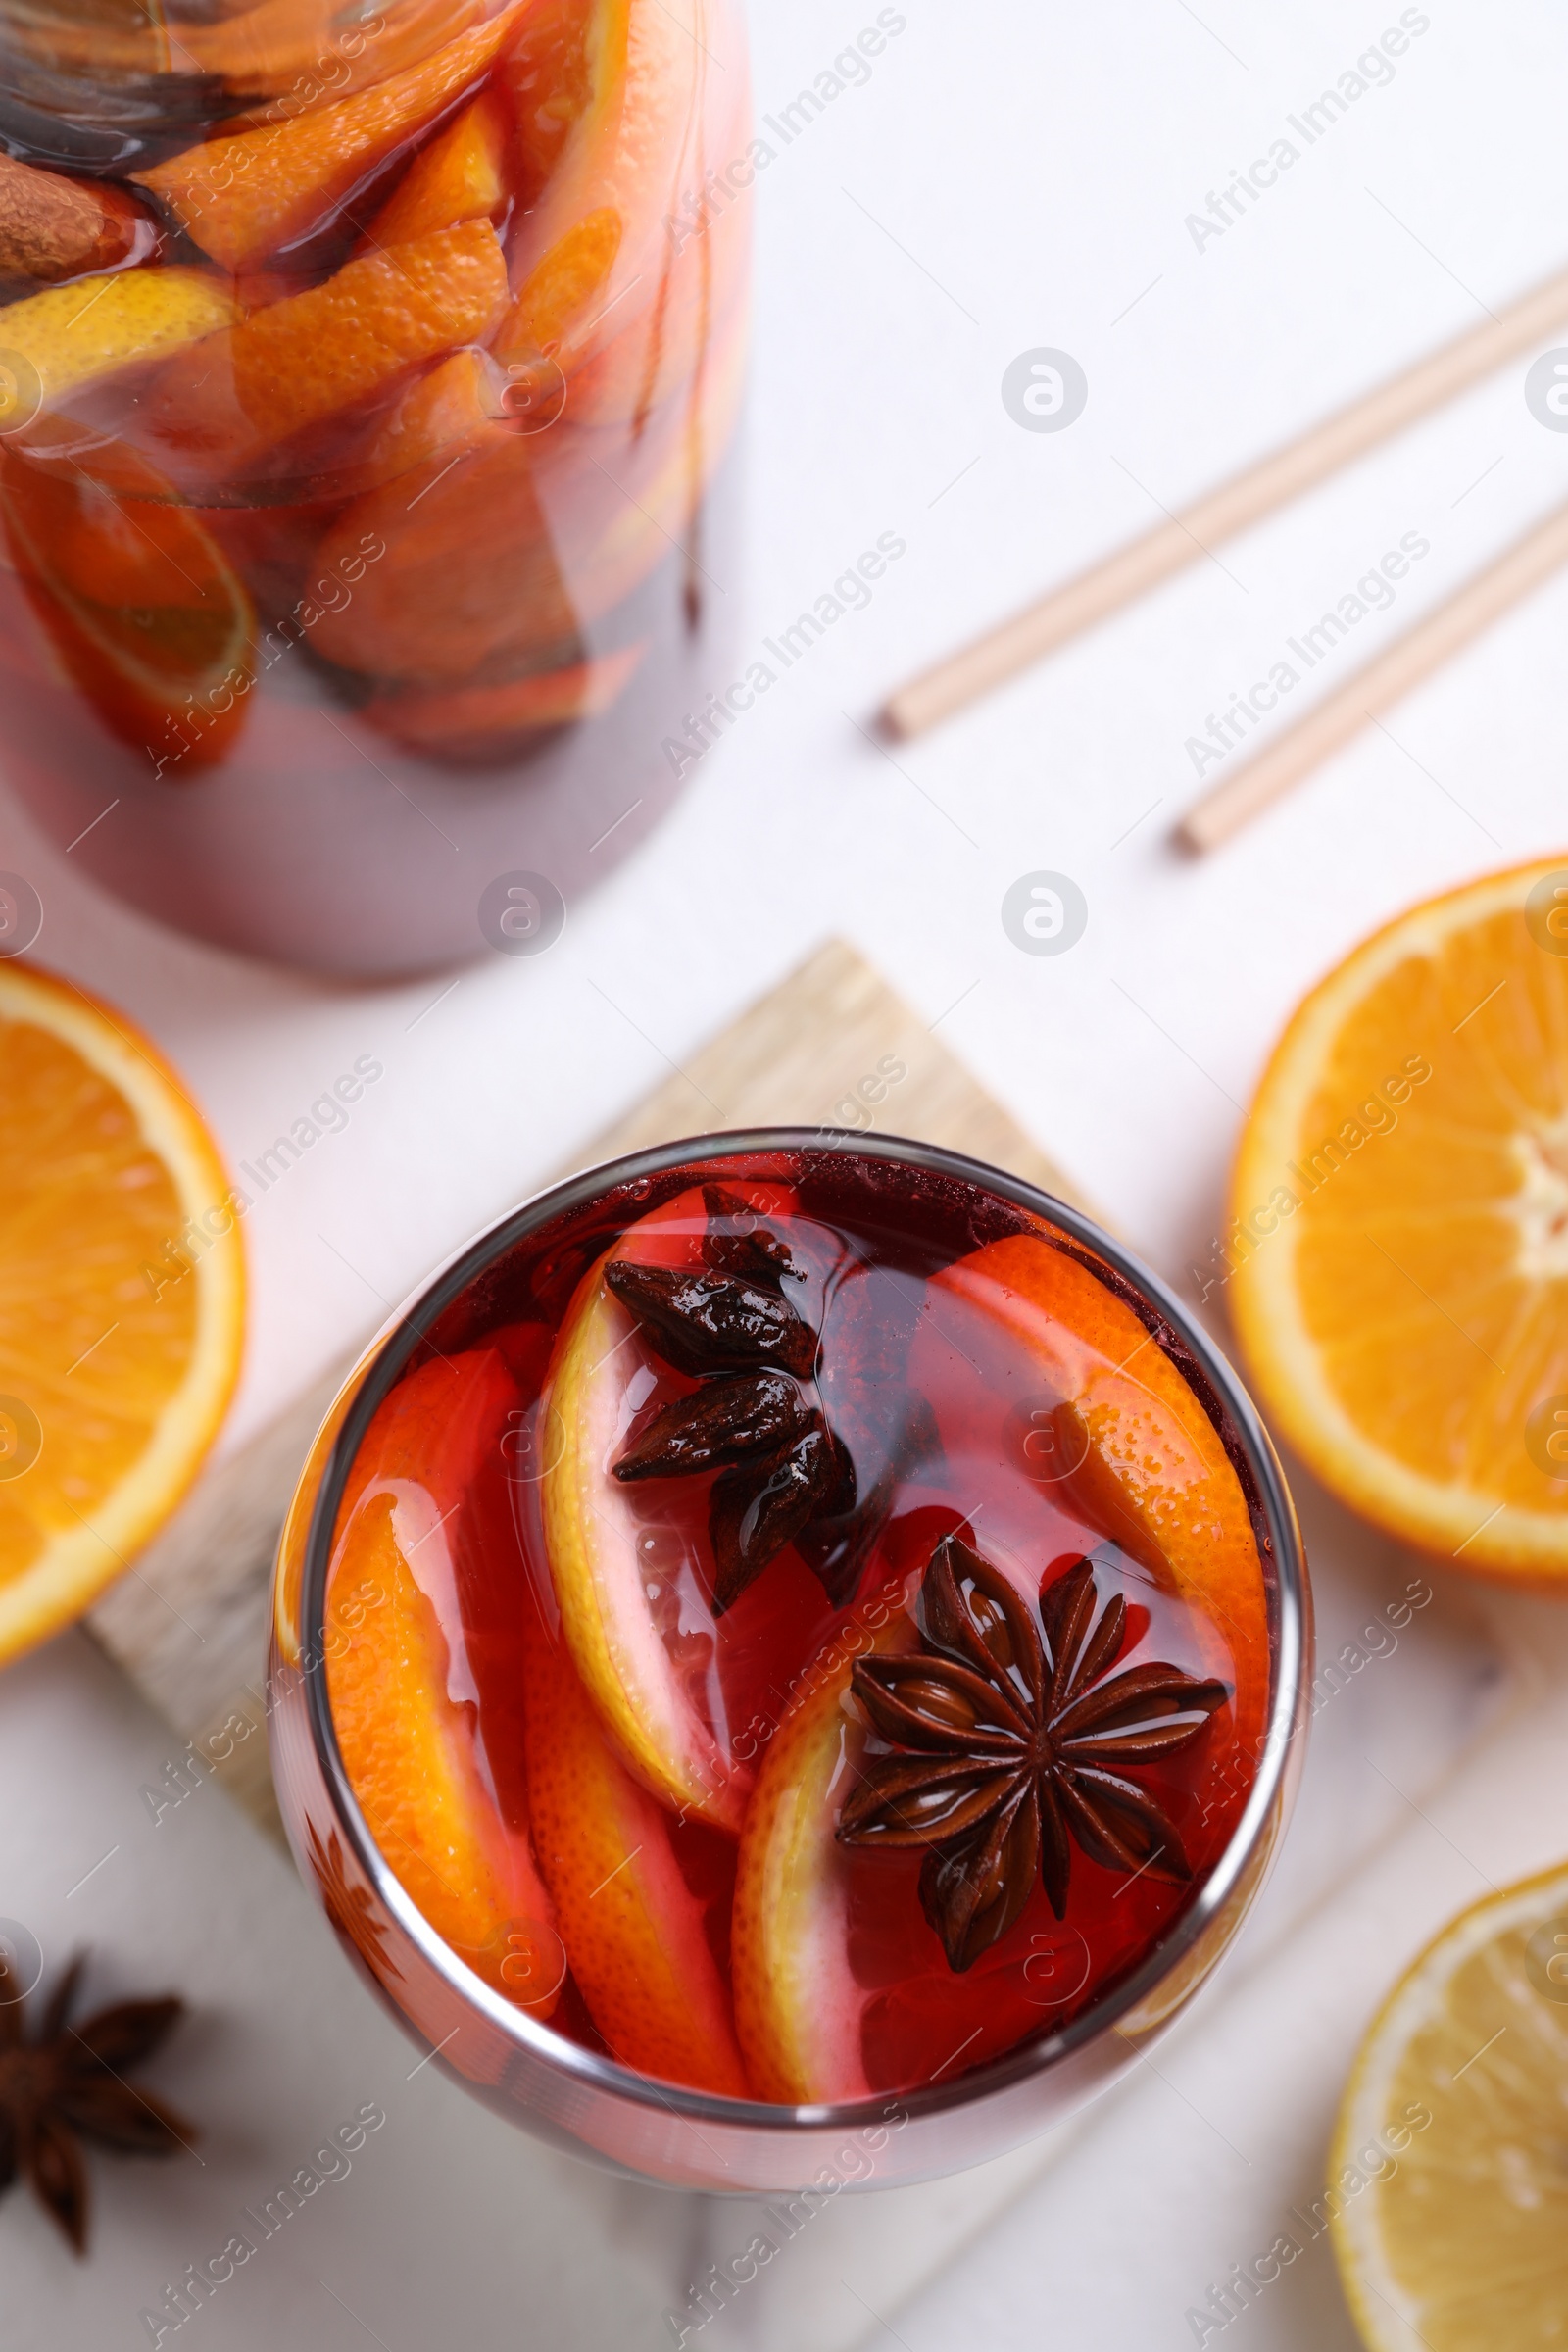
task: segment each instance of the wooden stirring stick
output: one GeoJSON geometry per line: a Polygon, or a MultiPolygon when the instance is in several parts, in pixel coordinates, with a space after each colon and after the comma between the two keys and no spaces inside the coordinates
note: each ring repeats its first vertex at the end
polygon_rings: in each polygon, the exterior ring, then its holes
{"type": "Polygon", "coordinates": [[[1176,836],[1187,848],[1200,852],[1215,848],[1291,788],[1568,561],[1568,506],[1564,506],[1310,711],[1293,728],[1187,810],[1176,836]]]}
{"type": "Polygon", "coordinates": [[[898,690],[883,708],[882,723],[895,737],[911,738],[955,713],[1196,560],[1475,384],[1568,321],[1568,275],[1565,270],[1518,302],[1337,415],[898,690]]]}

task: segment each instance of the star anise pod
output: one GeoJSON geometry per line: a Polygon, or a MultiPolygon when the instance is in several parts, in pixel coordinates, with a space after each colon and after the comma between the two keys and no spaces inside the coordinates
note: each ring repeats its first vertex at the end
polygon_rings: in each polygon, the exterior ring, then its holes
{"type": "Polygon", "coordinates": [[[1183,1883],[1193,1875],[1174,1826],[1153,1796],[1125,1775],[1187,1747],[1231,1694],[1225,1685],[1157,1661],[1112,1673],[1125,1642],[1127,1611],[1119,1594],[1097,1617],[1094,1563],[1084,1557],[1048,1589],[1038,1604],[1044,1641],[1011,1583],[956,1535],[939,1543],[926,1569],[916,1612],[923,1651],[858,1660],[852,1686],[875,1730],[900,1753],[877,1756],[843,1808],[836,1835],[844,1843],[870,1848],[925,1850],[918,1886],[923,1909],[956,1972],[963,1972],[1016,1923],[1041,1876],[1056,1918],[1066,1916],[1073,1843],[1092,1860],[1128,1873],[1183,1883]]]}
{"type": "Polygon", "coordinates": [[[611,1290],[637,1316],[651,1349],[677,1370],[700,1378],[696,1393],[663,1406],[645,1425],[612,1469],[623,1483],[719,1470],[710,1494],[708,1518],[715,1567],[714,1613],[723,1614],[777,1553],[811,1521],[849,1513],[857,1496],[853,1463],[802,1388],[817,1370],[818,1339],[782,1291],[786,1279],[804,1279],[788,1249],[740,1199],[711,1184],[703,1189],[710,1219],[702,1269],[667,1269],[612,1259],[605,1272],[611,1290]]]}
{"type": "Polygon", "coordinates": [[[85,2252],[89,2193],[79,2141],[84,2138],[123,2153],[166,2157],[190,2144],[196,2129],[159,2099],[132,2086],[123,2077],[157,2051],[183,2013],[184,2002],[173,1996],[116,2004],[73,2027],[69,2018],[84,1962],[80,1954],[71,1962],[42,2014],[36,2034],[28,2035],[27,1998],[17,1990],[13,1974],[0,1957],[0,2193],[24,2174],[77,2254],[85,2252]]]}

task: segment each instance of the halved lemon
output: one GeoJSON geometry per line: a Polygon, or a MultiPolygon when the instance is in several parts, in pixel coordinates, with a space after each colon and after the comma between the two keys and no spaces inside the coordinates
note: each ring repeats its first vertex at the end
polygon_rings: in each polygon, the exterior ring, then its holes
{"type": "Polygon", "coordinates": [[[1568,1868],[1560,1867],[1482,1899],[1447,1926],[1399,1981],[1373,2024],[1355,2062],[1338,2122],[1326,2199],[1343,2283],[1368,2352],[1531,2352],[1568,2342],[1568,2265],[1563,2252],[1568,2216],[1568,1868]]]}
{"type": "Polygon", "coordinates": [[[1258,1393],[1290,1443],[1348,1504],[1406,1541],[1475,1571],[1554,1581],[1568,1575],[1568,859],[1500,872],[1411,909],[1356,949],[1298,1007],[1264,1073],[1237,1157],[1223,1268],[1238,1336],[1258,1393]]]}
{"type": "Polygon", "coordinates": [[[35,1643],[77,1615],[121,1572],[178,1503],[219,1429],[238,1373],[243,1324],[243,1265],[234,1196],[213,1141],[173,1070],[128,1021],[67,982],[9,960],[0,964],[0,1662],[35,1643]]]}

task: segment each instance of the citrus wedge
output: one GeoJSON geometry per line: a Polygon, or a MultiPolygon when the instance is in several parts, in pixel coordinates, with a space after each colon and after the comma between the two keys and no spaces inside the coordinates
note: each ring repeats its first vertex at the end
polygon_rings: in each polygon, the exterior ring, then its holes
{"type": "Polygon", "coordinates": [[[0,964],[0,1659],[8,1659],[77,1616],[151,1537],[178,1503],[219,1429],[236,1378],[243,1331],[243,1263],[232,1194],[216,1147],[172,1068],[124,1018],[69,984],[12,960],[0,964]]]}
{"type": "Polygon", "coordinates": [[[207,23],[187,20],[164,32],[184,69],[221,77],[231,95],[269,100],[260,117],[268,126],[336,101],[369,81],[379,81],[414,65],[468,28],[479,12],[479,0],[395,0],[363,24],[343,27],[333,0],[260,0],[259,6],[207,23]]]}
{"type": "Polygon", "coordinates": [[[706,1931],[703,1905],[682,1875],[671,1841],[668,1817],[626,1771],[607,1742],[572,1664],[537,1633],[525,1645],[529,1800],[541,1867],[554,1897],[573,1975],[596,2026],[617,2059],[648,2076],[739,2098],[749,2095],[727,1996],[706,1931]]]}
{"type": "MultiPolygon", "coordinates": [[[[687,1189],[629,1227],[581,1281],[561,1328],[550,1365],[545,1406],[560,1440],[539,1488],[544,1542],[564,1642],[612,1744],[632,1775],[670,1810],[735,1836],[741,1827],[757,1745],[732,1738],[765,1709],[777,1713],[774,1660],[791,1646],[800,1655],[829,1616],[821,1587],[788,1546],[769,1575],[744,1592],[727,1619],[723,1658],[715,1638],[715,1572],[704,1510],[670,1498],[665,1480],[622,1482],[611,1473],[638,1417],[696,1385],[660,1356],[605,1277],[612,1260],[670,1268],[700,1268],[710,1220],[702,1186],[687,1189]]],[[[818,1229],[799,1215],[796,1194],[783,1184],[747,1180],[736,1188],[806,1269],[818,1229]]]]}
{"type": "Polygon", "coordinates": [[[707,1675],[713,1642],[688,1634],[682,1622],[703,1603],[693,1587],[695,1562],[683,1554],[648,1575],[643,1564],[679,1541],[679,1532],[649,1525],[646,1492],[610,1475],[632,1416],[640,1361],[636,1320],[604,1279],[612,1258],[679,1263],[686,1248],[694,1257],[705,1220],[699,1192],[691,1214],[670,1223],[667,1212],[633,1226],[582,1280],[561,1328],[550,1369],[547,1406],[561,1432],[560,1451],[541,1483],[545,1544],[567,1646],[599,1714],[624,1761],[646,1788],[669,1806],[738,1835],[750,1778],[719,1739],[711,1715],[707,1675]],[[678,1233],[671,1257],[657,1238],[678,1233]]]}
{"type": "Polygon", "coordinates": [[[187,365],[177,359],[163,370],[147,404],[147,427],[160,445],[201,470],[227,474],[254,463],[287,437],[392,387],[418,364],[483,336],[499,318],[507,298],[506,266],[499,241],[488,220],[475,220],[351,261],[325,283],[277,302],[210,339],[187,365]]]}
{"type": "Polygon", "coordinates": [[[482,1507],[480,1483],[487,1468],[502,1479],[501,1445],[517,1393],[499,1353],[482,1349],[425,1364],[388,1396],[366,1435],[340,1513],[328,1587],[326,1673],[334,1724],[350,1782],[387,1862],[432,1926],[474,1970],[517,2004],[549,2016],[565,1970],[551,1904],[535,1868],[520,1792],[499,1785],[477,1732],[472,1678],[459,1603],[458,1562],[466,1516],[482,1507]]]}
{"type": "MultiPolygon", "coordinates": [[[[559,361],[568,374],[592,347],[599,319],[614,317],[609,335],[625,329],[623,300],[662,326],[681,247],[691,243],[694,279],[708,283],[711,254],[703,237],[687,238],[683,217],[689,203],[706,199],[705,173],[746,154],[746,91],[740,60],[713,56],[717,32],[704,0],[603,0],[592,17],[576,117],[539,200],[521,223],[514,269],[520,299],[499,339],[502,350],[560,342],[559,361]]],[[[730,208],[743,220],[746,206],[730,208]]]]}
{"type": "Polygon", "coordinates": [[[647,655],[648,639],[601,658],[507,682],[429,695],[386,696],[366,706],[366,719],[413,748],[441,752],[462,744],[481,744],[569,724],[600,714],[615,702],[647,655]]]}
{"type": "Polygon", "coordinates": [[[506,197],[503,171],[509,124],[501,99],[489,91],[473,101],[416,156],[393,195],[372,220],[366,236],[369,246],[384,249],[426,234],[498,213],[506,197]]]}
{"type": "Polygon", "coordinates": [[[453,353],[408,388],[378,422],[364,449],[348,469],[353,490],[365,492],[395,480],[444,452],[450,458],[463,444],[469,444],[503,424],[505,378],[483,351],[467,348],[453,353]]]}
{"type": "Polygon", "coordinates": [[[364,91],[284,121],[200,144],[135,176],[164,201],[201,248],[235,272],[254,269],[270,256],[309,240],[401,149],[405,149],[488,72],[529,9],[530,0],[514,0],[497,16],[467,30],[416,65],[364,91]]]}
{"type": "Polygon", "coordinates": [[[155,773],[186,781],[224,757],[245,723],[254,672],[256,621],[248,594],[216,540],[163,474],[123,444],[76,462],[35,442],[0,451],[0,514],[10,554],[25,591],[63,664],[113,734],[153,760],[155,773]]]}
{"type": "Polygon", "coordinates": [[[628,17],[633,0],[537,0],[496,72],[497,86],[505,93],[515,122],[514,153],[520,202],[531,208],[555,173],[569,138],[586,120],[601,124],[616,94],[625,66],[628,17]]]}
{"type": "Polygon", "coordinates": [[[1212,1669],[1236,1686],[1235,1737],[1246,1757],[1259,1753],[1271,1673],[1262,1569],[1245,1496],[1215,1426],[1186,1380],[1131,1307],[1085,1264],[1044,1241],[1021,1235],[989,1245],[937,1275],[932,1286],[999,1324],[1020,1342],[1055,1403],[1052,1434],[1063,1447],[1062,1495],[1192,1606],[1197,1631],[1211,1623],[1223,1642],[1212,1669]]]}
{"type": "Polygon", "coordinates": [[[1568,2340],[1568,2274],[1561,2256],[1568,2202],[1562,2153],[1568,2118],[1568,1870],[1560,1867],[1488,1896],[1448,1925],[1400,1980],[1367,2033],[1347,2088],[1332,2150],[1326,2200],[1342,2280],[1368,2352],[1544,2352],[1568,2340]]]}
{"type": "Polygon", "coordinates": [[[493,656],[519,657],[519,666],[556,662],[576,637],[689,543],[710,469],[725,449],[740,406],[744,343],[735,335],[704,382],[701,403],[690,416],[668,404],[635,448],[622,427],[574,430],[566,420],[532,435],[490,422],[476,432],[454,465],[451,449],[349,505],[325,535],[319,560],[329,567],[371,532],[388,548],[351,604],[328,615],[313,641],[328,659],[357,671],[433,685],[464,684],[493,656]],[[427,594],[432,576],[443,581],[439,600],[427,594]]]}
{"type": "Polygon", "coordinates": [[[1472,1571],[1556,1581],[1568,1576],[1568,870],[1560,860],[1498,873],[1411,909],[1356,949],[1300,1005],[1272,1055],[1249,1116],[1233,1178],[1227,1291],[1242,1349],[1260,1396],[1293,1446],[1348,1504],[1401,1539],[1472,1571]]]}
{"type": "Polygon", "coordinates": [[[229,324],[236,316],[235,304],[211,275],[200,270],[173,267],[125,271],[50,288],[0,308],[0,432],[24,428],[37,411],[80,387],[130,366],[165,358],[229,324]]]}
{"type": "Polygon", "coordinates": [[[833,1837],[843,1799],[858,1782],[867,1730],[849,1694],[855,1658],[914,1646],[905,1583],[896,1581],[873,1590],[821,1651],[768,1748],[748,1812],[740,1849],[731,1935],[736,2025],[752,2080],[762,2098],[788,2105],[851,2100],[871,2092],[862,2053],[862,2018],[869,1994],[851,1969],[852,1883],[864,1869],[833,1837]]]}

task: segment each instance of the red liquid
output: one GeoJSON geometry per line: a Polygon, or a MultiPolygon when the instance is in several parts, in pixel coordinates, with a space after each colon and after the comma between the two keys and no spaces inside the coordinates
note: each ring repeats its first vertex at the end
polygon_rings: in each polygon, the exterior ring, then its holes
{"type": "MultiPolygon", "coordinates": [[[[1263,1578],[1242,1499],[1201,1403],[1117,1298],[1045,1241],[1048,1229],[973,1187],[828,1153],[672,1172],[606,1199],[531,1240],[448,1314],[415,1382],[495,1351],[489,1376],[511,1396],[506,1436],[488,1449],[446,1527],[450,1577],[414,1563],[447,1649],[446,1703],[472,1743],[477,1788],[514,1837],[528,1834],[555,1900],[567,1973],[551,2026],[651,2071],[762,2097],[849,2096],[947,2080],[1073,2017],[1152,1950],[1231,1838],[1253,1773],[1268,1675],[1263,1578]],[[808,1805],[795,1756],[811,1705],[842,1709],[854,1655],[917,1647],[907,1605],[941,1538],[956,1532],[1008,1579],[1039,1627],[1038,1598],[1088,1556],[1100,1612],[1121,1595],[1126,1629],[1105,1676],[1158,1659],[1231,1691],[1188,1745],[1132,1776],[1171,1821],[1192,1873],[1184,1883],[1072,1854],[1064,1920],[1057,1920],[1038,1872],[1023,1916],[965,1971],[955,1971],[918,1896],[922,1853],[847,1846],[808,1805]],[[821,1343],[816,1382],[804,1384],[854,1459],[859,1512],[807,1528],[715,1618],[709,1472],[604,1485],[580,1551],[564,1508],[563,1430],[571,1411],[572,1300],[604,1296],[596,1264],[613,1244],[644,1263],[698,1267],[710,1219],[697,1186],[718,1183],[746,1197],[806,1277],[781,1287],[821,1343]],[[664,1916],[694,1977],[695,2048],[661,2036],[659,1972],[639,1929],[618,1954],[644,1993],[617,2007],[609,1905],[574,1874],[575,1831],[538,1798],[555,1755],[528,1704],[555,1710],[564,1691],[609,1754],[642,1828],[602,1845],[620,1900],[662,1865],[664,1916]],[[1091,1330],[1054,1323],[1054,1360],[1009,1323],[984,1250],[1008,1242],[1079,1298],[1091,1330]],[[620,1652],[633,1702],[615,1703],[582,1633],[585,1559],[600,1566],[585,1588],[641,1637],[620,1652]],[[677,1805],[656,1717],[667,1690],[708,1761],[677,1805]],[[1070,1357],[1099,1451],[1060,1477],[1059,1409],[1070,1357]],[[767,1828],[798,1813],[817,1825],[797,1843],[767,1828]],[[738,2063],[725,2050],[734,1999],[740,2023],[738,2063]],[[640,1595],[621,1572],[634,1546],[640,1595]]],[[[703,1385],[662,1358],[631,1320],[611,1360],[593,1371],[614,1437],[591,1456],[607,1470],[660,1408],[703,1385]]],[[[832,1794],[838,1804],[888,1746],[850,1698],[832,1794]]],[[[354,1546],[341,1535],[333,1579],[346,1577],[354,1546]]]]}

